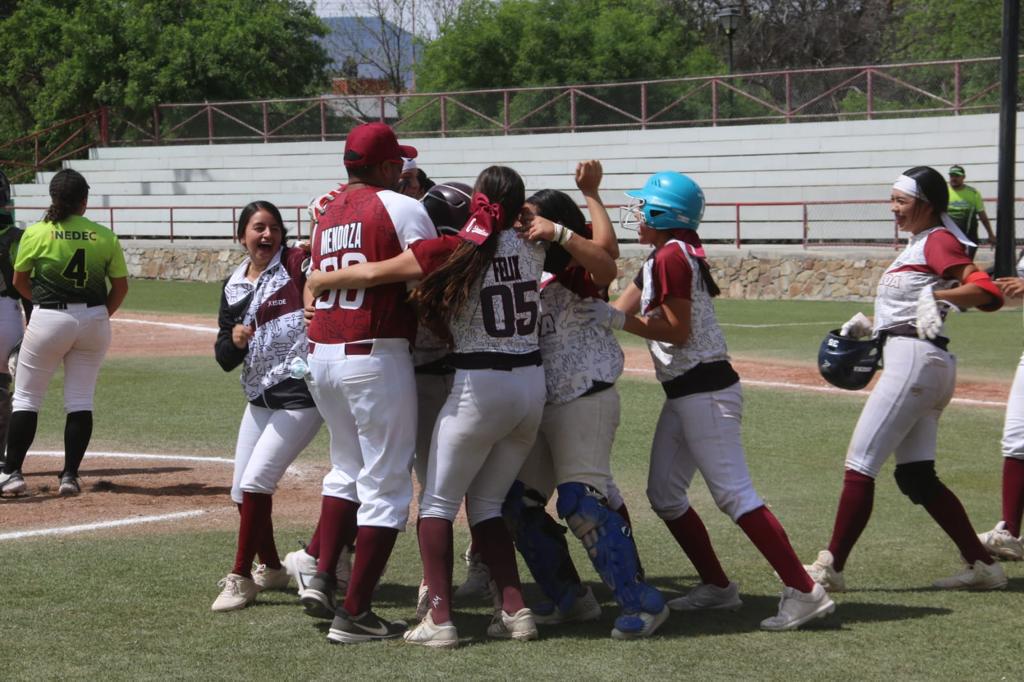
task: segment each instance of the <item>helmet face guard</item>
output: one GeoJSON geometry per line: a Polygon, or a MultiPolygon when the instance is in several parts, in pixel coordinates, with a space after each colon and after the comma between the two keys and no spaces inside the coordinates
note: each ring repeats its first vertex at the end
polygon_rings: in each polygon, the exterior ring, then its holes
{"type": "Polygon", "coordinates": [[[821,375],[826,381],[836,387],[848,390],[860,390],[868,385],[879,367],[881,359],[881,339],[860,340],[840,335],[840,330],[836,329],[829,332],[820,345],[818,356],[818,368],[821,375]]]}
{"type": "Polygon", "coordinates": [[[698,184],[685,174],[673,171],[665,171],[653,174],[640,190],[627,191],[626,194],[638,203],[629,205],[626,212],[635,214],[635,218],[627,216],[620,211],[620,221],[624,229],[628,229],[639,219],[650,228],[658,230],[690,229],[694,230],[698,228],[704,213],[705,203],[704,195],[698,184]]]}

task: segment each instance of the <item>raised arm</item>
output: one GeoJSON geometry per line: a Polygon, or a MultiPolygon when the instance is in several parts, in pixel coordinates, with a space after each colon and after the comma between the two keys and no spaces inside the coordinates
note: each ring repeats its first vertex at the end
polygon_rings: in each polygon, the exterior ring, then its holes
{"type": "Polygon", "coordinates": [[[619,249],[617,240],[610,217],[599,195],[599,188],[603,175],[603,169],[600,161],[595,160],[581,161],[577,166],[575,176],[576,184],[584,197],[590,216],[593,233],[592,238],[594,242],[601,247],[614,259],[619,258],[619,249]]]}
{"type": "Polygon", "coordinates": [[[354,264],[334,271],[313,270],[308,277],[307,285],[314,296],[318,296],[326,290],[335,289],[363,289],[379,285],[416,280],[422,278],[424,273],[414,255],[409,249],[399,255],[384,261],[361,263],[354,264]]]}

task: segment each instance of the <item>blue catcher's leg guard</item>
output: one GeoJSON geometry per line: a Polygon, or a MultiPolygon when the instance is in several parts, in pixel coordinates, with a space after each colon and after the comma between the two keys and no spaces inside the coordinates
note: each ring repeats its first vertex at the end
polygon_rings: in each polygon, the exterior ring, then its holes
{"type": "Polygon", "coordinates": [[[511,488],[502,507],[503,517],[513,537],[515,545],[538,585],[547,598],[562,612],[567,612],[573,605],[581,588],[577,574],[570,555],[565,537],[566,529],[546,513],[544,495],[516,480],[511,488]]]}
{"type": "Polygon", "coordinates": [[[612,591],[624,613],[616,621],[616,628],[625,633],[641,631],[646,624],[636,613],[660,614],[665,608],[664,598],[658,590],[643,582],[636,548],[629,526],[621,515],[609,508],[603,496],[585,484],[572,482],[558,485],[557,511],[560,517],[565,519],[573,533],[581,540],[601,578],[612,591]]]}

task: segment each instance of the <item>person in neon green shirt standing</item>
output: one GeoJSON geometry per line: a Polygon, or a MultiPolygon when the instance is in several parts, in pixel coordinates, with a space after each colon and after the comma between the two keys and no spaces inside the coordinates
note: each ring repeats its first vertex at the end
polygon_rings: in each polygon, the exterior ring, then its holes
{"type": "Polygon", "coordinates": [[[85,218],[89,186],[82,175],[68,168],[57,172],[49,185],[51,204],[43,220],[28,227],[22,237],[14,267],[14,287],[36,306],[26,332],[19,357],[6,458],[0,477],[0,493],[19,494],[26,488],[21,468],[36,431],[38,413],[48,385],[59,364],[64,364],[65,442],[65,463],[60,475],[59,495],[77,495],[82,491],[78,471],[93,431],[93,397],[100,367],[111,340],[109,317],[119,308],[127,293],[127,268],[119,241],[110,229],[85,218]]]}
{"type": "MultiPolygon", "coordinates": [[[[978,222],[981,221],[988,235],[987,240],[990,245],[995,245],[995,235],[985,209],[981,194],[974,188],[965,183],[965,171],[962,165],[954,165],[949,168],[948,175],[949,200],[948,214],[972,242],[978,243],[978,222]]],[[[968,250],[968,255],[973,259],[977,247],[968,250]]]]}

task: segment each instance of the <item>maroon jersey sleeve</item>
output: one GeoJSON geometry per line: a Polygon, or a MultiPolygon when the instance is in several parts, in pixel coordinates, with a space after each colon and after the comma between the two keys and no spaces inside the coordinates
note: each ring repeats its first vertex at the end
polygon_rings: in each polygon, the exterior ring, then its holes
{"type": "Polygon", "coordinates": [[[555,280],[581,298],[601,298],[607,301],[607,290],[597,287],[588,271],[584,268],[580,266],[571,266],[564,269],[562,272],[555,276],[555,280]]]}
{"type": "Polygon", "coordinates": [[[972,260],[967,256],[964,245],[958,241],[954,235],[943,228],[928,235],[924,250],[925,260],[928,267],[937,274],[944,277],[947,270],[956,266],[971,264],[972,260]]]}
{"type": "Polygon", "coordinates": [[[303,264],[309,256],[309,253],[300,248],[293,247],[285,249],[284,256],[284,266],[289,275],[300,290],[305,286],[306,277],[302,267],[303,264]]]}
{"type": "Polygon", "coordinates": [[[412,243],[409,248],[419,264],[425,276],[442,266],[463,241],[454,235],[445,235],[434,239],[422,240],[412,243]]]}
{"type": "Polygon", "coordinates": [[[688,259],[678,244],[669,244],[658,251],[655,255],[652,267],[652,276],[655,293],[651,300],[650,308],[662,305],[669,298],[676,298],[684,300],[692,300],[691,292],[692,268],[688,259]]]}

